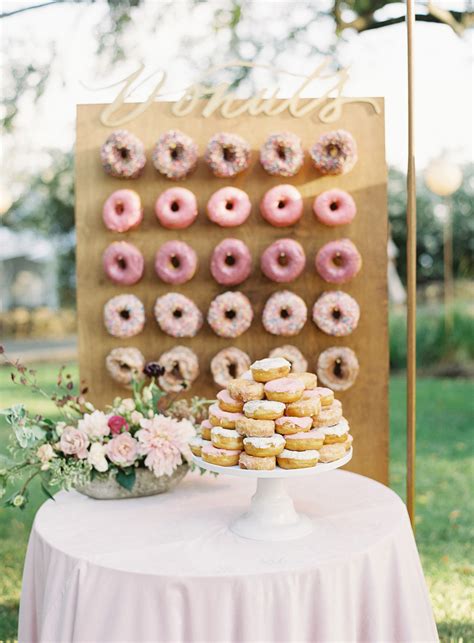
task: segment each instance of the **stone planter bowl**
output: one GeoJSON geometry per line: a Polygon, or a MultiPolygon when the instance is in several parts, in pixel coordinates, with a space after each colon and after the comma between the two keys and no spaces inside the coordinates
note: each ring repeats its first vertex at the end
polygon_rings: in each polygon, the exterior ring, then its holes
{"type": "Polygon", "coordinates": [[[177,467],[171,476],[165,475],[157,478],[150,470],[143,468],[136,468],[136,479],[133,487],[130,491],[121,486],[115,479],[115,474],[101,474],[85,485],[75,487],[77,491],[82,494],[95,499],[104,500],[111,500],[144,497],[163,493],[172,489],[183,479],[189,470],[189,466],[186,462],[177,467]]]}

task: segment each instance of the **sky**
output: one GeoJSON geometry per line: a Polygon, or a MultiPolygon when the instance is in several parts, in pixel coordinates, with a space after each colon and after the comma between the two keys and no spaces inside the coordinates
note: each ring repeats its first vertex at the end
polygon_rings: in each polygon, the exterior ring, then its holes
{"type": "MultiPolygon", "coordinates": [[[[147,0],[138,20],[128,32],[128,59],[110,71],[103,65],[98,66],[95,51],[95,32],[107,13],[101,2],[90,6],[60,5],[21,14],[1,21],[2,65],[8,65],[10,60],[32,57],[37,61],[48,61],[50,42],[54,43],[55,51],[51,80],[46,93],[38,104],[24,100],[14,136],[5,138],[2,147],[3,182],[9,181],[10,174],[32,169],[47,162],[44,150],[50,148],[69,149],[74,141],[75,104],[87,102],[110,102],[117,92],[116,88],[97,92],[97,88],[110,85],[131,73],[143,61],[147,75],[164,68],[168,71],[170,87],[183,87],[199,79],[196,66],[179,57],[181,37],[191,36],[200,42],[196,50],[203,60],[208,56],[224,63],[227,44],[224,33],[210,38],[209,2],[194,13],[191,23],[184,2],[176,1],[172,11],[163,16],[159,23],[156,37],[144,28],[156,13],[156,0],[147,0]]],[[[415,30],[415,140],[417,167],[422,170],[433,158],[446,153],[457,163],[473,160],[473,33],[460,38],[447,26],[417,22],[415,30]]],[[[350,78],[344,93],[348,96],[384,96],[386,103],[386,151],[388,163],[403,169],[406,165],[407,129],[406,38],[404,25],[396,25],[357,36],[349,35],[339,49],[340,60],[350,69],[350,78]]],[[[284,35],[287,25],[285,20],[268,21],[273,11],[280,10],[283,3],[262,2],[255,2],[252,10],[257,26],[264,24],[278,35],[284,35]]],[[[277,60],[278,67],[309,74],[320,60],[306,55],[303,50],[290,53],[281,51],[277,60]]],[[[323,46],[330,41],[333,24],[323,20],[314,27],[314,37],[323,46]]],[[[28,4],[22,0],[3,0],[2,12],[28,4]]],[[[292,16],[304,19],[305,5],[296,1],[292,6],[292,16]]],[[[281,77],[282,97],[292,92],[293,84],[281,77]]],[[[132,98],[142,100],[153,82],[152,78],[132,98]]],[[[256,74],[256,83],[273,84],[266,73],[256,74]]],[[[449,2],[451,8],[460,2],[449,2]]]]}

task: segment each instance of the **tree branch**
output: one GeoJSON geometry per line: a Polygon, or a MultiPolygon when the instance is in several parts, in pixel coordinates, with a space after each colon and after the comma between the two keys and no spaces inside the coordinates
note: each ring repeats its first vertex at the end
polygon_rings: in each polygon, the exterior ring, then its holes
{"type": "MultiPolygon", "coordinates": [[[[421,22],[425,22],[441,24],[446,24],[459,33],[463,31],[465,27],[470,25],[474,19],[473,14],[453,11],[449,12],[458,27],[455,29],[453,24],[448,23],[437,16],[430,13],[426,14],[419,14],[415,16],[415,20],[421,22]]],[[[360,26],[348,24],[345,28],[353,26],[360,32],[381,28],[405,22],[405,16],[402,16],[381,21],[369,21],[364,25],[360,25],[360,26]]]]}
{"type": "Polygon", "coordinates": [[[14,15],[33,10],[64,2],[64,0],[50,0],[50,1],[35,5],[26,6],[9,12],[5,12],[0,14],[0,19],[10,17],[14,15]]]}

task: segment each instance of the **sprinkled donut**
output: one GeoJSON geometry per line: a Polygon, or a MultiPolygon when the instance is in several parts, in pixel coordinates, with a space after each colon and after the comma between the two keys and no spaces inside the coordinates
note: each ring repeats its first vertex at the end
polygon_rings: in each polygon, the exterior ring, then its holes
{"type": "Polygon", "coordinates": [[[189,388],[199,375],[199,362],[197,356],[191,349],[183,346],[177,346],[163,353],[159,358],[158,362],[164,369],[164,374],[158,378],[158,385],[166,392],[178,392],[185,388],[189,388]]]}
{"type": "Polygon", "coordinates": [[[269,358],[277,357],[281,357],[289,361],[291,365],[291,369],[293,373],[303,373],[307,371],[308,367],[308,363],[307,361],[299,349],[291,345],[283,345],[272,350],[269,354],[269,358]]]}
{"type": "Polygon", "coordinates": [[[312,312],[312,317],[315,324],[324,332],[329,335],[340,337],[350,335],[357,327],[360,315],[360,309],[356,300],[346,293],[342,291],[330,291],[322,294],[314,304],[312,312]]]}
{"type": "Polygon", "coordinates": [[[107,301],[104,307],[104,324],[109,334],[115,337],[124,338],[135,336],[142,331],[145,323],[145,311],[143,303],[135,296],[130,294],[123,294],[114,297],[107,301]]]}
{"type": "Polygon", "coordinates": [[[143,210],[139,195],[134,190],[122,189],[114,192],[108,197],[103,206],[103,220],[106,227],[110,230],[116,232],[125,232],[139,226],[143,217],[143,210]]]}
{"type": "Polygon", "coordinates": [[[357,248],[353,242],[348,239],[340,239],[326,244],[317,252],[315,260],[316,269],[322,278],[327,282],[340,284],[348,282],[357,275],[362,265],[362,258],[357,248]]]}
{"type": "Polygon", "coordinates": [[[273,187],[266,192],[260,204],[260,211],[262,216],[267,222],[276,227],[286,227],[294,224],[301,218],[303,211],[303,200],[299,191],[292,185],[284,184],[273,187]]]}
{"type": "Polygon", "coordinates": [[[197,201],[195,195],[189,190],[185,188],[176,187],[168,189],[161,194],[155,204],[155,213],[162,226],[169,229],[181,229],[189,227],[195,220],[198,215],[197,201]]]}
{"type": "Polygon", "coordinates": [[[187,243],[177,240],[173,240],[165,243],[159,248],[155,256],[155,271],[159,278],[166,283],[173,284],[182,284],[187,282],[192,279],[197,269],[198,261],[196,252],[187,243]]]}
{"type": "Polygon", "coordinates": [[[144,145],[136,136],[126,130],[116,130],[110,134],[101,148],[100,153],[101,160],[104,171],[111,176],[117,178],[127,178],[131,179],[136,178],[142,173],[146,160],[144,145]]]}
{"type": "Polygon", "coordinates": [[[104,270],[109,279],[115,283],[123,285],[132,285],[138,282],[142,278],[144,270],[144,260],[143,256],[136,246],[128,242],[123,241],[110,243],[103,254],[103,264],[104,270]]]}
{"type": "Polygon", "coordinates": [[[280,291],[273,294],[266,302],[262,315],[262,321],[265,328],[268,332],[274,335],[291,336],[298,334],[305,324],[307,317],[307,308],[305,302],[297,295],[289,291],[280,291]]]}
{"type": "Polygon", "coordinates": [[[270,135],[265,142],[260,151],[260,162],[267,173],[271,175],[288,177],[296,175],[302,166],[304,159],[304,153],[301,140],[298,136],[290,132],[283,132],[270,135]]]}
{"type": "Polygon", "coordinates": [[[203,315],[192,300],[179,293],[169,293],[156,299],[154,311],[155,318],[162,331],[171,336],[176,337],[194,337],[201,328],[203,321],[203,315]]]}
{"type": "Polygon", "coordinates": [[[115,348],[107,355],[105,360],[106,368],[111,377],[117,382],[127,387],[131,385],[133,381],[139,381],[144,379],[144,375],[143,371],[145,364],[145,359],[141,352],[136,348],[132,347],[115,348]]]}
{"type": "Polygon", "coordinates": [[[304,250],[300,243],[292,239],[279,239],[266,248],[261,257],[261,269],[265,276],[278,283],[287,283],[295,280],[303,272],[306,262],[306,258],[304,250]]]}
{"type": "Polygon", "coordinates": [[[359,370],[359,363],[356,354],[352,349],[345,347],[331,347],[322,352],[319,356],[317,363],[317,374],[322,383],[326,386],[336,391],[343,391],[349,389],[354,383],[357,377],[359,370]]]}
{"type": "Polygon", "coordinates": [[[243,138],[235,134],[229,133],[218,133],[210,139],[205,152],[205,160],[216,177],[227,178],[232,177],[242,172],[248,168],[250,163],[250,146],[243,138]]]}
{"type": "Polygon", "coordinates": [[[252,262],[250,252],[247,246],[243,241],[237,239],[229,238],[219,243],[215,248],[212,254],[210,266],[211,274],[217,283],[228,286],[240,284],[250,275],[252,262]]]}
{"type": "Polygon", "coordinates": [[[197,164],[198,156],[198,147],[191,137],[178,130],[170,130],[161,135],[156,143],[152,153],[152,161],[155,168],[159,173],[172,180],[181,180],[193,172],[197,164]]]}
{"type": "Polygon", "coordinates": [[[355,202],[350,194],[340,189],[335,189],[327,190],[316,197],[313,203],[313,212],[317,219],[327,226],[338,226],[351,223],[355,216],[357,211],[355,202]]]}
{"type": "Polygon", "coordinates": [[[240,336],[250,327],[253,317],[253,311],[250,302],[246,296],[240,292],[235,292],[229,291],[217,296],[211,303],[208,312],[207,321],[215,333],[221,337],[232,338],[240,336]]]}
{"type": "Polygon", "coordinates": [[[348,172],[353,168],[357,161],[357,146],[355,140],[349,132],[341,129],[322,135],[316,142],[310,151],[310,155],[313,161],[315,167],[322,175],[333,175],[344,174],[348,172]]]}
{"type": "Polygon", "coordinates": [[[225,187],[216,191],[210,198],[207,204],[207,216],[213,222],[223,227],[233,227],[238,226],[245,222],[249,215],[251,210],[251,202],[246,192],[234,187],[225,187]]]}
{"type": "Polygon", "coordinates": [[[229,347],[218,352],[212,359],[210,365],[211,372],[215,383],[220,386],[226,387],[229,382],[240,377],[250,366],[251,361],[249,356],[241,350],[235,347],[229,347]]]}

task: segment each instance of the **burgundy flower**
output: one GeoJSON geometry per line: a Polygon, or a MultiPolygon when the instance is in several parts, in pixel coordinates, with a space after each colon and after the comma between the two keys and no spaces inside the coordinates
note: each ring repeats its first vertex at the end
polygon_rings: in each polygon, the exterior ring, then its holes
{"type": "Polygon", "coordinates": [[[115,434],[119,434],[129,430],[129,426],[126,420],[122,416],[114,415],[109,418],[108,423],[111,433],[115,434]]]}

